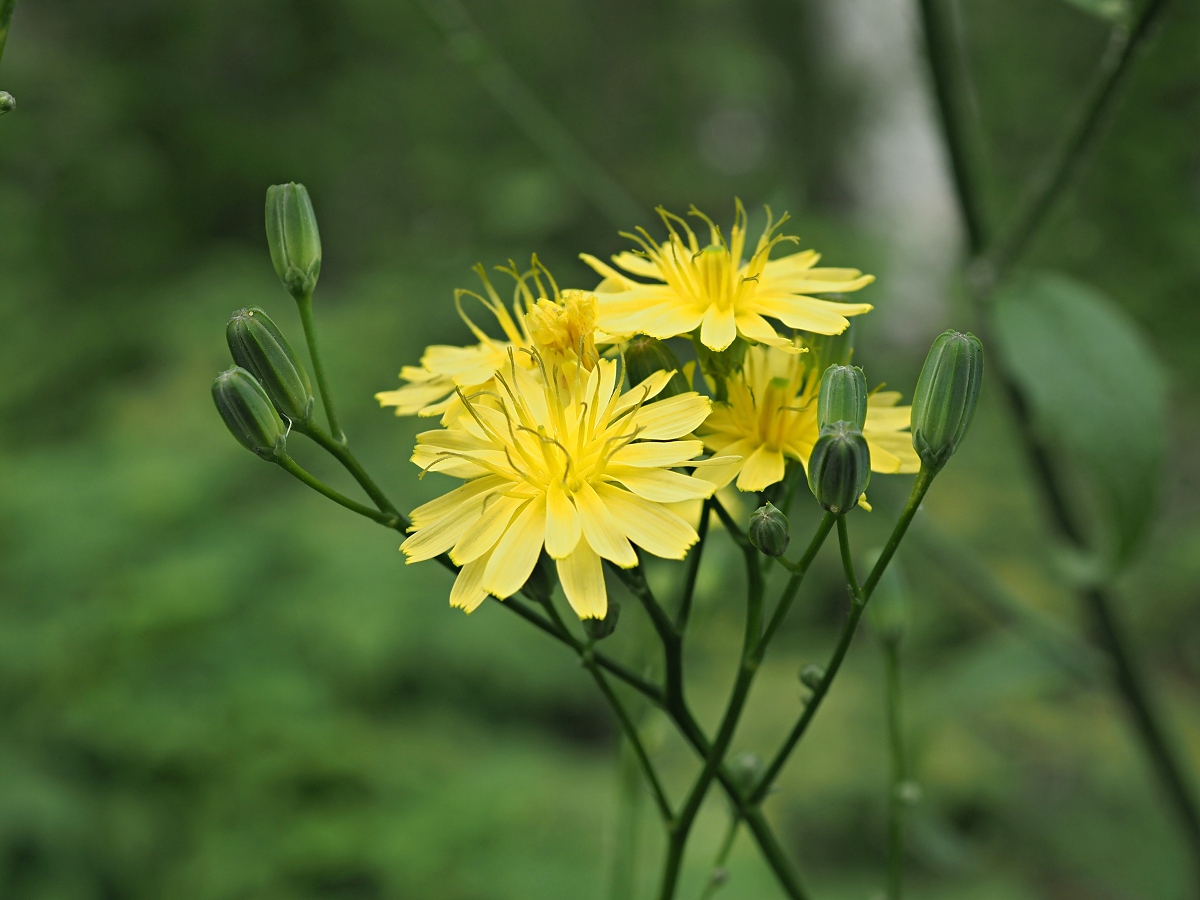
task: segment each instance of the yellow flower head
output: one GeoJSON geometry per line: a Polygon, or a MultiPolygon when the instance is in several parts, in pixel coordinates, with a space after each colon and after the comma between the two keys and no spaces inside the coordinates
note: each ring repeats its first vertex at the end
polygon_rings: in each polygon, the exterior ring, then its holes
{"type": "MultiPolygon", "coordinates": [[[[535,256],[530,271],[519,273],[513,264],[497,269],[515,279],[511,315],[480,265],[473,267],[483,284],[484,294],[464,289],[455,290],[455,302],[460,315],[480,343],[466,347],[435,345],[427,347],[420,366],[404,366],[399,377],[409,383],[396,390],[379,392],[375,396],[382,406],[394,406],[398,415],[442,416],[446,425],[465,410],[455,392],[460,387],[468,393],[494,388],[493,375],[508,364],[510,349],[539,351],[548,364],[569,368],[578,364],[589,370],[596,360],[596,305],[593,293],[576,290],[560,291],[552,276],[535,256]],[[477,299],[496,320],[505,338],[495,340],[473,322],[463,309],[463,298],[477,299]]],[[[517,357],[518,364],[528,369],[533,365],[531,357],[521,352],[517,357]]]]}
{"type": "Polygon", "coordinates": [[[541,351],[522,353],[533,365],[525,368],[511,350],[506,366],[494,375],[495,389],[471,395],[458,391],[465,411],[448,427],[420,434],[413,460],[420,468],[467,480],[464,485],[412,512],[413,532],[401,547],[411,564],[446,552],[461,569],[451,594],[450,604],[472,612],[489,594],[504,599],[521,589],[531,574],[543,548],[554,559],[568,601],[581,618],[601,618],[607,613],[607,598],[601,560],[606,559],[624,568],[637,565],[632,543],[657,556],[680,560],[698,537],[692,527],[662,504],[710,496],[715,487],[709,482],[670,470],[687,464],[704,450],[699,440],[678,440],[698,427],[710,411],[710,400],[693,392],[652,403],[673,373],[658,372],[627,392],[620,391],[620,362],[600,358],[589,371],[577,365],[568,370],[548,365],[541,351]]]}
{"type": "Polygon", "coordinates": [[[658,208],[670,235],[660,245],[641,227],[636,234],[621,233],[641,246],[639,251],[627,251],[613,257],[613,262],[627,273],[652,280],[652,284],[638,281],[585,253],[580,257],[605,278],[597,293],[599,327],[611,334],[643,333],[660,339],[700,330],[700,341],[711,350],[725,350],[739,334],[751,342],[790,348],[790,342],[778,334],[766,317],[779,320],[787,327],[823,334],[840,334],[849,324],[846,317],[870,311],[870,304],[848,304],[816,299],[809,294],[855,292],[875,279],[854,269],[814,268],[820,256],[811,249],[770,261],[771,250],[784,241],[797,242],[795,237],[776,233],[788,218],[786,214],[775,224],[767,208],[768,221],[749,260],[743,260],[746,240],[746,213],[739,200],[729,241],[709,218],[693,207],[689,213],[709,226],[709,243],[703,247],[685,219],[658,208]]]}
{"type": "MultiPolygon", "coordinates": [[[[812,364],[812,354],[759,346],[749,350],[742,372],[728,381],[728,402],[715,405],[699,434],[706,447],[722,455],[742,458],[701,470],[697,474],[721,488],[736,476],[738,489],[757,492],[783,479],[787,457],[799,461],[807,469],[808,458],[818,437],[817,400],[822,373],[812,364]]],[[[870,396],[863,434],[870,449],[872,471],[882,473],[913,473],[921,468],[908,431],[911,407],[896,405],[900,398],[899,392],[875,392],[870,396]]]]}

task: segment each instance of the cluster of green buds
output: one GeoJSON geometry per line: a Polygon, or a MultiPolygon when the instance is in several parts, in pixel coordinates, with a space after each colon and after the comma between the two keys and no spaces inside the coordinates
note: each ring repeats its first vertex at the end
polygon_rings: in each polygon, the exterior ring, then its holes
{"type": "Polygon", "coordinates": [[[870,452],[862,432],[866,417],[868,393],[864,373],[857,367],[834,364],[825,369],[818,396],[818,414],[819,436],[811,452],[808,465],[809,485],[818,502],[828,511],[836,515],[844,515],[857,505],[870,480],[870,452]]]}
{"type": "MultiPolygon", "coordinates": [[[[309,374],[274,321],[261,308],[251,307],[235,311],[226,325],[226,339],[235,365],[218,376],[211,387],[216,406],[227,427],[238,441],[264,459],[279,462],[286,458],[286,438],[293,425],[305,430],[312,425],[315,399],[309,374]]],[[[283,286],[297,299],[310,297],[319,273],[321,261],[320,239],[311,201],[302,184],[275,185],[268,190],[266,209],[267,233],[272,260],[283,286]]]]}

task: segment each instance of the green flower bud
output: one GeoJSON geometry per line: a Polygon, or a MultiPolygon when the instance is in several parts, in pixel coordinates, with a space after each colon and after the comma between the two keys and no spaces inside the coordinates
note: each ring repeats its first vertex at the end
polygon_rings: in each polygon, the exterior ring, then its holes
{"type": "Polygon", "coordinates": [[[247,370],[235,366],[217,376],[212,387],[212,394],[219,413],[230,431],[239,442],[263,459],[276,460],[284,455],[286,434],[283,423],[263,388],[247,370]]]}
{"type": "Polygon", "coordinates": [[[16,100],[11,94],[5,91],[0,91],[0,115],[13,111],[16,107],[16,100]]]}
{"type": "Polygon", "coordinates": [[[271,256],[277,275],[294,298],[310,295],[315,288],[320,271],[322,258],[320,237],[314,210],[307,191],[303,185],[290,184],[270,186],[267,192],[266,205],[266,229],[271,256]]]}
{"type": "Polygon", "coordinates": [[[882,642],[890,644],[897,644],[902,640],[909,627],[911,615],[911,606],[908,591],[901,567],[897,559],[892,559],[888,567],[883,573],[872,595],[867,614],[871,627],[882,642]]]}
{"type": "Polygon", "coordinates": [[[848,365],[852,357],[856,324],[852,318],[848,327],[838,335],[826,335],[807,332],[803,333],[802,340],[812,356],[813,364],[817,371],[823,371],[832,365],[848,365]]]}
{"type": "Polygon", "coordinates": [[[778,557],[784,553],[790,540],[788,519],[782,512],[769,502],[752,513],[749,519],[748,536],[752,545],[767,556],[778,557]]]}
{"type": "Polygon", "coordinates": [[[870,479],[870,456],[867,444],[861,433],[852,429],[850,423],[839,421],[828,427],[815,444],[809,458],[808,469],[809,485],[818,501],[825,509],[837,515],[844,515],[856,506],[870,479]]]}
{"type": "Polygon", "coordinates": [[[971,424],[981,384],[984,363],[982,343],[972,333],[962,334],[951,330],[944,333],[935,340],[920,374],[913,401],[911,423],[913,445],[924,464],[935,471],[944,465],[956,450],[971,424]]]}
{"type": "Polygon", "coordinates": [[[818,398],[818,424],[822,432],[835,423],[841,421],[850,423],[856,431],[861,431],[865,424],[868,392],[864,373],[861,368],[842,365],[831,365],[825,371],[821,381],[818,398]]]}
{"type": "Polygon", "coordinates": [[[801,669],[799,673],[799,678],[802,684],[811,690],[816,690],[825,678],[825,670],[822,666],[815,664],[806,664],[801,669]]]}
{"type": "Polygon", "coordinates": [[[624,352],[624,358],[630,386],[636,386],[657,371],[674,371],[675,373],[661,393],[654,399],[666,399],[688,392],[692,389],[683,373],[681,365],[676,355],[667,344],[654,338],[639,334],[629,341],[624,352]]]}
{"type": "Polygon", "coordinates": [[[235,312],[228,322],[226,331],[227,341],[234,361],[255,376],[280,413],[296,422],[307,423],[311,417],[314,404],[314,397],[307,372],[276,325],[262,309],[248,308],[235,312]]]}
{"type": "Polygon", "coordinates": [[[737,785],[745,792],[756,786],[764,768],[762,758],[754,752],[745,752],[732,759],[729,764],[729,773],[737,785]]]}
{"type": "Polygon", "coordinates": [[[583,629],[589,638],[594,641],[600,641],[612,635],[617,627],[620,613],[620,605],[618,601],[610,597],[608,601],[607,615],[602,619],[591,618],[582,620],[583,629]]]}

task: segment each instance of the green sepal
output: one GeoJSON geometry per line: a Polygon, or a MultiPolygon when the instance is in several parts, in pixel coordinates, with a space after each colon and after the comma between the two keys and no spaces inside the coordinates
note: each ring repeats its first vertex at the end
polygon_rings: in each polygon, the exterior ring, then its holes
{"type": "Polygon", "coordinates": [[[823,508],[837,515],[844,515],[857,505],[870,480],[870,453],[867,443],[860,432],[852,428],[850,423],[839,421],[830,426],[818,439],[811,452],[808,465],[809,485],[814,495],[823,508]]]}
{"type": "Polygon", "coordinates": [[[268,187],[266,202],[266,229],[271,258],[278,276],[285,287],[296,298],[310,296],[315,288],[320,272],[322,256],[320,236],[312,203],[306,188],[302,184],[290,183],[268,187]]]}
{"type": "Polygon", "coordinates": [[[911,417],[911,429],[913,446],[924,464],[934,470],[940,469],[954,453],[965,436],[973,418],[982,380],[984,361],[982,344],[976,336],[948,330],[935,339],[921,372],[914,396],[911,417]]]}
{"type": "Polygon", "coordinates": [[[315,402],[308,373],[277,326],[263,310],[252,307],[236,311],[227,324],[226,335],[229,348],[235,362],[248,371],[258,380],[280,413],[296,422],[306,424],[310,421],[315,402]]]}
{"type": "Polygon", "coordinates": [[[285,456],[286,432],[283,423],[263,388],[250,372],[243,368],[235,366],[219,374],[212,385],[212,395],[218,411],[229,430],[242,445],[264,459],[275,461],[285,456]]]}

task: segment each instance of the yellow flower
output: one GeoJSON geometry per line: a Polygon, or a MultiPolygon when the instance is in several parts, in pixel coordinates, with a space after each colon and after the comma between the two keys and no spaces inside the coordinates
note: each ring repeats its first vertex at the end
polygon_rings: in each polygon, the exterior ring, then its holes
{"type": "Polygon", "coordinates": [[[709,244],[702,248],[694,232],[682,218],[658,208],[670,235],[663,244],[656,243],[644,228],[637,235],[622,233],[639,244],[641,251],[627,251],[613,257],[613,262],[627,273],[655,280],[651,283],[638,282],[586,253],[580,257],[605,278],[598,289],[598,326],[611,334],[643,333],[660,339],[689,333],[700,327],[700,340],[711,350],[725,350],[739,334],[751,342],[783,347],[791,346],[764,317],[775,318],[790,328],[825,334],[840,334],[849,324],[846,317],[870,311],[870,304],[848,304],[816,299],[809,294],[855,292],[875,279],[855,269],[814,268],[820,255],[810,250],[769,261],[770,252],[777,244],[797,238],[774,233],[788,220],[787,214],[773,225],[769,208],[767,224],[749,261],[742,261],[746,240],[746,213],[739,200],[728,243],[713,221],[693,207],[690,214],[703,220],[710,229],[709,244]]]}
{"type": "MultiPolygon", "coordinates": [[[[514,267],[498,269],[516,279],[511,315],[490,282],[481,264],[474,267],[482,282],[486,296],[461,288],[454,293],[459,314],[480,343],[464,347],[440,345],[428,346],[418,366],[403,366],[399,377],[409,383],[396,390],[379,392],[375,396],[382,406],[395,406],[397,415],[443,416],[443,424],[448,424],[464,411],[455,391],[460,387],[468,393],[494,388],[493,375],[508,364],[510,350],[538,350],[549,364],[568,368],[580,362],[589,370],[597,357],[595,338],[596,302],[593,293],[577,290],[560,290],[547,269],[534,257],[532,270],[519,274],[514,267]],[[476,298],[494,317],[505,337],[501,340],[494,339],[476,325],[463,311],[462,297],[476,298]],[[548,293],[542,281],[543,274],[550,285],[548,293]]],[[[521,352],[517,357],[517,364],[529,369],[533,364],[531,358],[521,352]]]]}
{"type": "Polygon", "coordinates": [[[471,612],[490,594],[503,599],[522,589],[543,550],[554,560],[568,601],[581,618],[602,618],[607,612],[607,598],[601,559],[626,568],[638,564],[632,543],[657,556],[680,560],[697,538],[694,528],[662,504],[711,496],[713,484],[670,469],[690,464],[703,450],[700,440],[678,440],[698,427],[711,410],[710,400],[694,392],[651,403],[673,373],[659,372],[622,394],[619,362],[600,358],[590,371],[549,366],[539,350],[528,353],[534,368],[521,367],[511,351],[505,369],[495,374],[495,392],[482,397],[458,392],[466,412],[447,428],[421,433],[412,461],[423,469],[466,479],[466,484],[412,512],[412,534],[401,547],[411,564],[447,552],[461,568],[449,602],[471,612]]]}
{"type": "MultiPolygon", "coordinates": [[[[698,475],[720,487],[737,477],[737,487],[744,491],[759,491],[783,479],[787,457],[797,460],[807,469],[808,458],[818,437],[817,403],[821,374],[810,361],[810,354],[760,346],[749,349],[742,372],[728,381],[728,403],[717,404],[698,433],[707,448],[723,456],[739,456],[743,459],[699,470],[698,475]]],[[[897,406],[899,392],[875,392],[870,396],[863,434],[870,448],[872,471],[882,473],[914,473],[921,466],[908,434],[911,406],[897,406]]]]}

